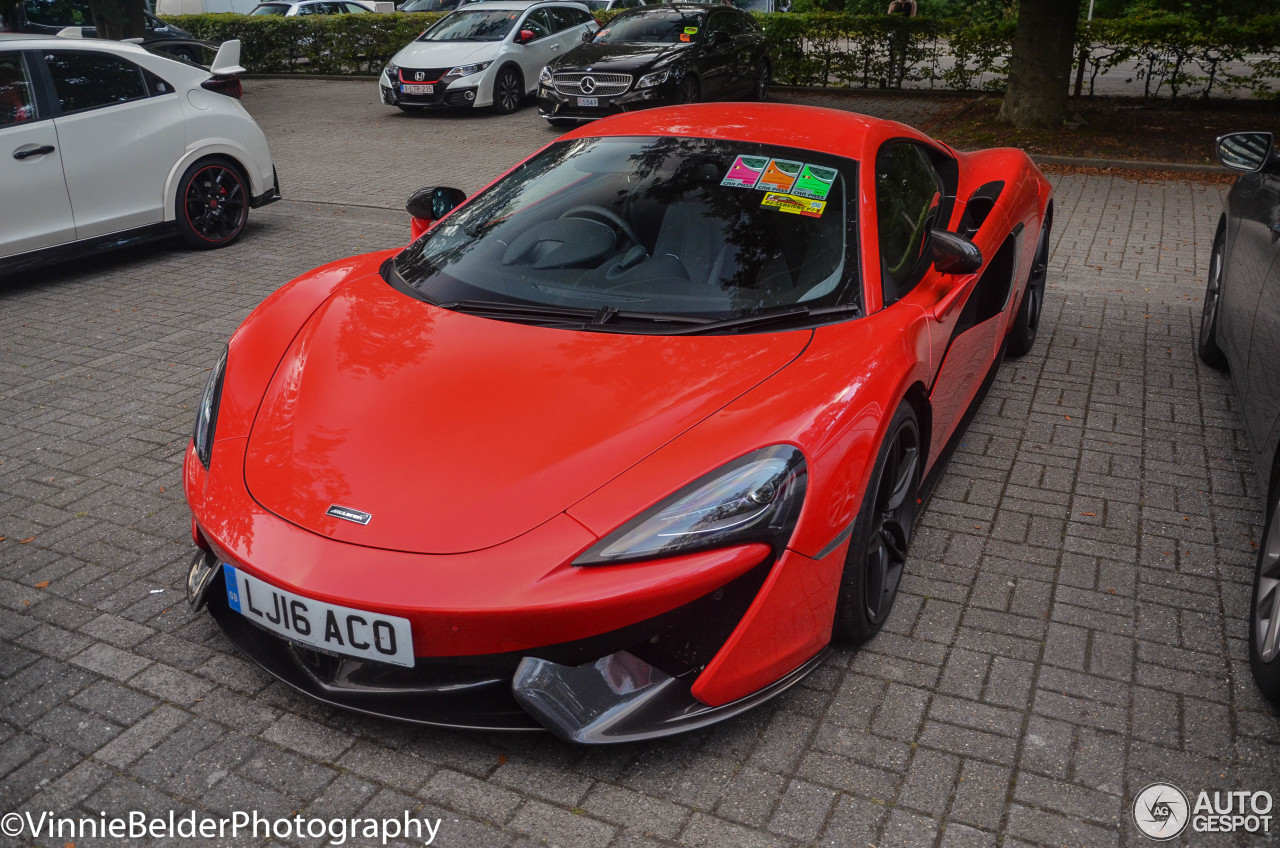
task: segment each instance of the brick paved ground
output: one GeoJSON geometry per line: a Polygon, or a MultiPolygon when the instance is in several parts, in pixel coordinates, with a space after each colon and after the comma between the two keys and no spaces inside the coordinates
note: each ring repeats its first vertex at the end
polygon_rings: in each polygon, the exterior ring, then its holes
{"type": "MultiPolygon", "coordinates": [[[[408,227],[398,207],[411,187],[445,181],[472,191],[499,168],[553,137],[529,109],[509,118],[401,116],[374,104],[371,85],[252,81],[245,102],[269,133],[289,201],[256,212],[244,240],[228,250],[198,254],[165,244],[9,280],[0,290],[0,654],[0,811],[256,811],[326,816],[417,813],[445,819],[437,845],[462,848],[548,844],[586,848],[828,846],[1142,845],[1127,812],[1135,793],[1154,779],[1198,789],[1278,789],[1277,718],[1258,698],[1248,673],[1243,622],[1261,516],[1228,378],[1200,367],[1192,352],[1203,276],[1221,189],[1131,182],[1112,177],[1059,177],[1051,283],[1040,341],[1027,358],[1006,364],[923,518],[901,597],[885,632],[861,651],[837,650],[815,675],[768,706],[712,730],[653,744],[584,751],[544,737],[462,734],[405,727],[324,709],[294,695],[236,656],[206,615],[191,616],[181,598],[189,531],[178,471],[196,400],[217,348],[254,304],[284,280],[326,260],[403,241],[408,227]]],[[[864,99],[869,111],[909,102],[864,99]]]]}

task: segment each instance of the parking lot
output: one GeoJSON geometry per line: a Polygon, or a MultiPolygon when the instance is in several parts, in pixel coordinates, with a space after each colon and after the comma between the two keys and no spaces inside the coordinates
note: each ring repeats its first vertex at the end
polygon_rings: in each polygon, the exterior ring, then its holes
{"type": "MultiPolygon", "coordinates": [[[[237,656],[208,616],[189,613],[182,594],[191,541],[179,470],[201,388],[222,343],[255,304],[285,281],[321,263],[406,242],[405,197],[418,185],[451,184],[470,192],[556,136],[530,107],[511,116],[403,114],[379,105],[372,82],[247,80],[245,103],[271,140],[285,201],[253,212],[243,240],[225,250],[198,253],[165,243],[0,281],[0,810],[74,815],[254,811],[273,816],[430,816],[444,819],[434,845],[465,848],[551,844],[568,848],[847,846],[1144,845],[1129,813],[1135,794],[1156,780],[1176,784],[1192,799],[1202,790],[1280,790],[1280,721],[1255,691],[1247,663],[1245,617],[1262,517],[1230,379],[1201,365],[1193,353],[1204,275],[1225,188],[1211,184],[1138,182],[1115,176],[1058,176],[1050,285],[1038,342],[1026,358],[1006,362],[921,520],[902,590],[886,631],[861,650],[836,649],[816,674],[768,705],[714,729],[659,742],[597,749],[572,748],[548,736],[461,733],[393,724],[316,706],[237,656]]],[[[935,117],[909,98],[859,96],[841,104],[923,125],[935,117]]],[[[1182,844],[1252,844],[1247,837],[1188,833],[1182,844]]]]}

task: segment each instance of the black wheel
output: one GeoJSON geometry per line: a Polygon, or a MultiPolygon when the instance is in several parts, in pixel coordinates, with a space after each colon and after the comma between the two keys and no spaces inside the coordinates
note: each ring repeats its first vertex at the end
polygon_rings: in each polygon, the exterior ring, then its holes
{"type": "Polygon", "coordinates": [[[700,94],[700,87],[697,79],[691,75],[687,75],[682,81],[679,87],[679,102],[682,104],[694,103],[698,101],[700,94]]]}
{"type": "Polygon", "coordinates": [[[1223,259],[1225,243],[1225,232],[1220,228],[1213,245],[1208,277],[1202,310],[1198,342],[1198,353],[1201,360],[1206,364],[1218,369],[1225,369],[1228,363],[1225,355],[1217,343],[1217,321],[1222,292],[1223,268],[1223,259]]]}
{"type": "Polygon", "coordinates": [[[512,67],[508,66],[500,70],[494,82],[493,101],[493,111],[499,114],[511,114],[519,108],[524,95],[522,82],[519,72],[512,67]]]}
{"type": "Polygon", "coordinates": [[[1264,695],[1274,701],[1280,701],[1280,599],[1280,492],[1272,492],[1268,507],[1263,539],[1259,552],[1249,616],[1249,645],[1250,663],[1255,681],[1264,695]]]}
{"type": "Polygon", "coordinates": [[[833,640],[857,644],[868,640],[878,633],[890,613],[898,590],[919,505],[917,500],[922,471],[923,455],[917,418],[910,404],[904,402],[895,413],[879,451],[850,540],[840,587],[833,631],[833,640]]]}
{"type": "Polygon", "coordinates": [[[550,126],[556,128],[568,128],[576,125],[578,122],[572,119],[558,118],[548,118],[547,121],[550,126]]]}
{"type": "Polygon", "coordinates": [[[1020,307],[1008,337],[1006,351],[1008,355],[1016,357],[1026,354],[1034,344],[1042,311],[1047,274],[1047,265],[1049,253],[1050,220],[1046,218],[1040,234],[1031,270],[1020,307]]]}
{"type": "Polygon", "coordinates": [[[186,243],[194,247],[204,249],[222,247],[234,242],[241,232],[247,220],[250,195],[248,183],[234,165],[224,159],[208,159],[193,164],[185,173],[178,185],[175,209],[180,234],[186,243]]]}
{"type": "Polygon", "coordinates": [[[757,69],[753,93],[753,99],[757,101],[765,101],[768,95],[768,91],[771,83],[771,69],[767,62],[762,61],[759,65],[757,69]]]}
{"type": "Polygon", "coordinates": [[[180,47],[169,50],[169,55],[178,60],[187,62],[193,64],[198,64],[200,58],[194,48],[180,47]]]}

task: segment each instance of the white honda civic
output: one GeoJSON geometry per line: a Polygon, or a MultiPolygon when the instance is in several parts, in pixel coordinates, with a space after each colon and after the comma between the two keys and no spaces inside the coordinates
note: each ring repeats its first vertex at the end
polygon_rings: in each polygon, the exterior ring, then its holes
{"type": "Polygon", "coordinates": [[[240,103],[239,41],[223,43],[209,71],[151,53],[135,44],[74,37],[77,30],[66,30],[57,37],[0,34],[0,273],[175,234],[196,248],[223,247],[238,238],[250,209],[280,199],[279,186],[265,136],[240,103]]]}
{"type": "Polygon", "coordinates": [[[486,0],[462,6],[443,18],[394,55],[379,78],[381,101],[410,113],[432,107],[490,107],[500,115],[514,112],[525,98],[535,92],[544,65],[583,42],[584,35],[600,29],[585,4],[571,0],[486,0]]]}

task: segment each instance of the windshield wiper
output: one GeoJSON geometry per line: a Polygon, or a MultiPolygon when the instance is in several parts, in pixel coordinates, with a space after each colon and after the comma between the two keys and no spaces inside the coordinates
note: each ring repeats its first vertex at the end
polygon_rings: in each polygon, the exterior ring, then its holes
{"type": "Polygon", "coordinates": [[[563,323],[568,326],[582,329],[621,332],[626,331],[617,322],[637,321],[658,324],[675,324],[698,327],[713,323],[714,319],[675,314],[621,310],[616,307],[607,305],[598,309],[476,300],[456,300],[433,303],[440,308],[496,319],[531,320],[541,320],[550,323],[563,323]]]}
{"type": "Polygon", "coordinates": [[[803,319],[820,319],[830,316],[857,316],[861,314],[860,306],[854,304],[839,305],[813,308],[799,305],[782,308],[772,311],[705,323],[700,326],[680,329],[672,329],[669,334],[676,335],[700,334],[764,326],[776,323],[783,323],[803,319]]]}

